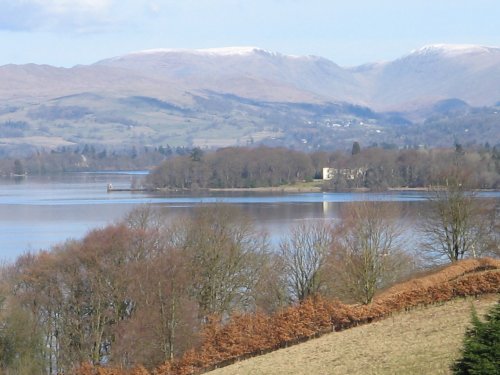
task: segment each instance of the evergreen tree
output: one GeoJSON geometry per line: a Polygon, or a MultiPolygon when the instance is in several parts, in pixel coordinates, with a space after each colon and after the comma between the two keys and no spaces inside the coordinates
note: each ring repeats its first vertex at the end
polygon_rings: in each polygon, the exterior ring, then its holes
{"type": "Polygon", "coordinates": [[[452,369],[454,374],[463,375],[467,374],[474,375],[486,374],[491,375],[500,374],[500,300],[487,315],[484,322],[480,321],[475,310],[473,310],[472,317],[472,327],[466,331],[462,352],[462,356],[453,364],[452,369]]]}
{"type": "Polygon", "coordinates": [[[25,170],[23,165],[21,161],[18,159],[17,158],[14,162],[13,170],[13,174],[16,175],[20,176],[25,174],[25,170]]]}
{"type": "Polygon", "coordinates": [[[201,161],[203,157],[204,153],[202,149],[198,147],[196,147],[191,150],[191,154],[190,154],[192,162],[193,161],[201,161]]]}
{"type": "Polygon", "coordinates": [[[355,141],[356,142],[353,142],[351,154],[354,155],[358,154],[362,151],[361,150],[359,142],[355,141]]]}

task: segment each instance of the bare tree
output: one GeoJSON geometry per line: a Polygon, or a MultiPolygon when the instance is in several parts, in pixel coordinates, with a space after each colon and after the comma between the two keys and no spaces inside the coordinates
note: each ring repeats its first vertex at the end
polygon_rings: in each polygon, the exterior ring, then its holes
{"type": "Polygon", "coordinates": [[[197,317],[196,303],[190,300],[187,293],[191,275],[187,267],[187,258],[181,249],[171,248],[166,248],[161,252],[153,257],[141,259],[129,265],[127,272],[134,281],[127,286],[133,303],[133,310],[129,319],[121,320],[115,330],[115,341],[110,359],[115,365],[130,367],[140,364],[150,367],[173,358],[175,354],[180,356],[192,343],[197,327],[196,321],[197,317]]]}
{"type": "Polygon", "coordinates": [[[402,233],[402,228],[398,222],[398,209],[392,204],[380,202],[358,202],[346,205],[342,212],[342,225],[335,253],[338,287],[340,293],[346,297],[366,304],[371,302],[377,290],[397,280],[408,268],[411,257],[401,249],[400,241],[402,233]]]}
{"type": "Polygon", "coordinates": [[[130,248],[130,260],[140,260],[157,256],[161,252],[164,247],[162,239],[162,232],[165,230],[164,219],[159,211],[150,205],[141,205],[128,213],[125,218],[124,223],[134,234],[130,248]]]}
{"type": "Polygon", "coordinates": [[[226,314],[235,309],[244,309],[254,302],[252,298],[252,291],[258,281],[262,262],[268,246],[266,235],[256,229],[253,221],[236,208],[220,204],[213,206],[205,206],[197,209],[194,216],[186,225],[184,248],[190,258],[190,269],[192,273],[192,290],[199,305],[200,319],[212,314],[226,314]]]}
{"type": "Polygon", "coordinates": [[[327,274],[325,268],[330,250],[333,242],[332,229],[330,225],[324,222],[314,221],[316,222],[302,223],[292,228],[289,238],[282,239],[280,246],[280,252],[290,295],[293,300],[299,301],[304,299],[311,295],[319,293],[324,285],[327,274]]]}
{"type": "Polygon", "coordinates": [[[283,259],[278,252],[270,252],[265,254],[262,262],[258,280],[253,291],[253,297],[257,309],[269,313],[269,314],[288,306],[290,302],[288,284],[283,259]]]}
{"type": "Polygon", "coordinates": [[[447,177],[443,186],[431,190],[431,208],[429,213],[424,219],[422,225],[422,231],[424,238],[422,246],[432,260],[439,261],[447,260],[453,262],[468,257],[477,257],[492,252],[498,251],[498,243],[494,240],[496,213],[494,202],[486,199],[479,199],[473,191],[468,190],[464,177],[452,176],[447,177]]]}

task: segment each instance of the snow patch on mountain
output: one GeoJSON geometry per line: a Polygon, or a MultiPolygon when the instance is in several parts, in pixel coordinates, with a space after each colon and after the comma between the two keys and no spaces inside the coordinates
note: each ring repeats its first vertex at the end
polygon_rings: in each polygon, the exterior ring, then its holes
{"type": "Polygon", "coordinates": [[[477,45],[467,44],[434,44],[430,45],[427,45],[415,50],[411,51],[409,55],[431,55],[438,54],[447,56],[451,56],[451,57],[464,54],[470,54],[489,53],[500,49],[495,47],[490,47],[477,45]]]}
{"type": "Polygon", "coordinates": [[[194,49],[180,49],[164,48],[150,49],[137,51],[100,61],[97,63],[108,62],[113,62],[125,60],[131,58],[154,57],[161,57],[165,55],[187,55],[205,57],[246,57],[254,55],[264,55],[270,57],[278,57],[305,60],[325,60],[324,58],[311,55],[312,56],[289,55],[267,50],[253,46],[242,46],[238,47],[226,47],[216,48],[194,49]]]}
{"type": "Polygon", "coordinates": [[[264,51],[256,47],[250,46],[246,46],[242,47],[226,47],[218,48],[196,49],[153,49],[134,52],[130,53],[133,55],[138,55],[145,54],[147,55],[152,54],[175,53],[184,53],[202,55],[218,55],[222,56],[235,55],[246,55],[254,53],[258,51],[264,51]]]}

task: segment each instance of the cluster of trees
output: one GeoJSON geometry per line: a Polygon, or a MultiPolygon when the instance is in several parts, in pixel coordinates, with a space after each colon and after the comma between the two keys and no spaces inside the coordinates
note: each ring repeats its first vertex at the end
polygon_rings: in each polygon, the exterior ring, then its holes
{"type": "Polygon", "coordinates": [[[460,168],[463,174],[467,175],[468,187],[477,188],[498,188],[500,184],[500,149],[488,147],[483,147],[472,149],[464,149],[459,143],[452,149],[415,149],[389,150],[375,147],[363,149],[355,141],[350,155],[342,154],[337,152],[333,153],[318,152],[311,155],[316,171],[322,166],[327,166],[339,169],[349,169],[354,170],[361,169],[364,173],[353,178],[339,174],[329,183],[329,188],[339,189],[364,187],[375,190],[380,190],[389,187],[426,187],[440,184],[452,169],[460,168]]]}
{"type": "Polygon", "coordinates": [[[498,188],[500,184],[500,150],[489,147],[465,150],[459,144],[453,149],[414,150],[416,149],[390,150],[375,147],[363,149],[355,141],[351,153],[321,151],[308,153],[279,148],[260,147],[256,148],[226,148],[205,154],[199,149],[193,149],[190,155],[179,156],[168,159],[152,172],[148,181],[153,187],[186,189],[207,188],[243,188],[276,186],[321,178],[324,166],[341,170],[358,170],[362,172],[354,175],[337,173],[334,179],[324,184],[326,189],[341,190],[355,188],[364,188],[379,190],[391,187],[425,187],[438,184],[449,170],[458,166],[464,171],[468,171],[469,186],[476,188],[498,188]]]}
{"type": "Polygon", "coordinates": [[[64,172],[105,170],[132,170],[152,168],[168,158],[177,155],[188,155],[192,152],[192,148],[180,147],[173,148],[169,146],[149,147],[124,147],[115,149],[85,144],[81,146],[63,146],[51,151],[39,150],[32,153],[28,156],[4,157],[0,149],[0,176],[17,175],[26,173],[30,175],[40,175],[64,172]]]}
{"type": "MultiPolygon", "coordinates": [[[[21,256],[13,265],[2,270],[2,299],[0,340],[1,366],[6,373],[67,373],[77,364],[86,362],[128,367],[139,363],[151,367],[181,354],[198,342],[200,328],[214,316],[225,320],[235,311],[274,311],[317,294],[332,295],[342,281],[333,277],[333,267],[340,268],[334,256],[336,250],[334,229],[327,223],[316,223],[298,226],[281,242],[279,251],[271,251],[266,235],[258,231],[254,223],[235,208],[217,205],[198,208],[193,215],[167,225],[158,212],[146,207],[135,210],[120,224],[92,231],[83,240],[67,242],[47,252],[21,256]]],[[[393,272],[406,275],[412,268],[408,265],[393,272]]],[[[383,277],[374,281],[379,288],[388,285],[383,277]]],[[[354,259],[360,256],[354,252],[348,256],[354,259]]],[[[359,299],[354,292],[349,298],[359,299]]]]}
{"type": "Polygon", "coordinates": [[[149,181],[154,187],[167,188],[193,189],[202,188],[243,188],[276,186],[293,183],[305,180],[312,180],[315,172],[308,154],[283,148],[276,148],[261,147],[257,148],[228,148],[220,149],[215,152],[205,154],[199,149],[193,149],[192,155],[170,158],[150,174],[149,181]]]}
{"type": "Polygon", "coordinates": [[[355,141],[350,153],[320,151],[308,153],[282,148],[259,147],[253,148],[233,147],[205,152],[199,148],[169,147],[132,147],[128,149],[114,150],[87,145],[80,147],[63,147],[53,151],[38,151],[25,158],[0,158],[0,175],[45,174],[58,172],[119,169],[123,170],[155,168],[147,179],[151,187],[183,189],[214,188],[245,188],[278,186],[322,178],[323,167],[328,167],[340,170],[354,170],[363,172],[354,174],[337,173],[332,181],[325,182],[324,189],[342,190],[356,188],[366,188],[374,190],[381,190],[391,187],[425,187],[438,184],[449,170],[458,166],[468,173],[469,188],[500,188],[500,149],[488,146],[465,149],[459,145],[452,149],[387,149],[375,147],[363,148],[355,141]]]}

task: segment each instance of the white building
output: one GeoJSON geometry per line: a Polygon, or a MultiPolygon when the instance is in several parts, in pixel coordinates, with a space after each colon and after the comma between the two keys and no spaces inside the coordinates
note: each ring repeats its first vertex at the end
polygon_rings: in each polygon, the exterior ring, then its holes
{"type": "Polygon", "coordinates": [[[365,171],[365,168],[353,168],[355,169],[347,168],[343,168],[341,169],[325,167],[323,169],[323,180],[327,181],[333,179],[339,175],[347,180],[353,180],[364,175],[365,171]]]}

